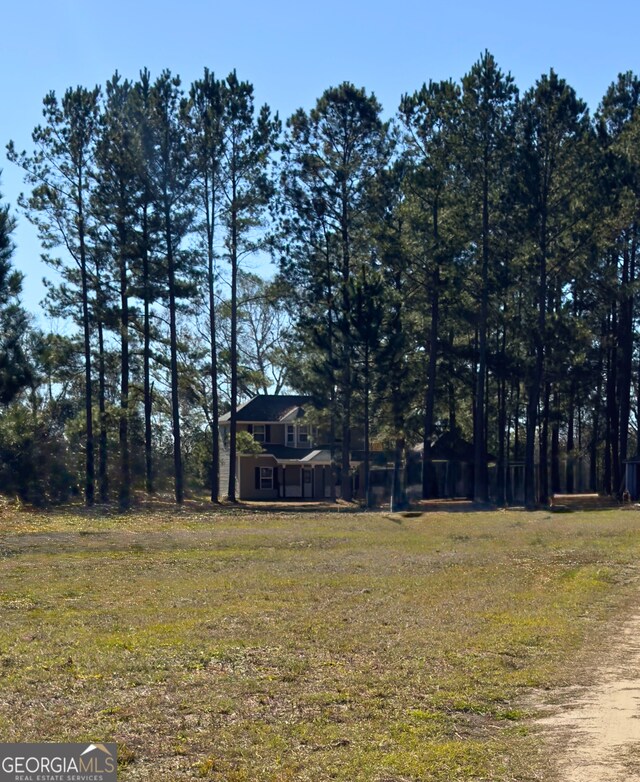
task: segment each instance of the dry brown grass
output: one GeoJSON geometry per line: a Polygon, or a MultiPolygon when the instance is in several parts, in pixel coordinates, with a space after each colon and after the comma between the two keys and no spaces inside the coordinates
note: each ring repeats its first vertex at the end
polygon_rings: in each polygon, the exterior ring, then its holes
{"type": "Polygon", "coordinates": [[[266,782],[373,782],[543,779],[537,736],[531,735],[520,698],[531,689],[569,683],[575,678],[574,660],[620,611],[636,588],[640,533],[640,513],[615,511],[566,514],[510,512],[409,515],[210,509],[203,505],[177,512],[167,505],[123,516],[95,513],[25,514],[6,509],[0,519],[0,733],[5,741],[66,740],[118,741],[121,780],[207,780],[266,782]]]}

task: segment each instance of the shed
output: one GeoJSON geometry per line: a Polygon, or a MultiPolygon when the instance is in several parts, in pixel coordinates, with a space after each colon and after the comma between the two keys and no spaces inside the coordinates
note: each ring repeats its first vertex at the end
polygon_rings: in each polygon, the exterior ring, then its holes
{"type": "MultiPolygon", "coordinates": [[[[443,433],[432,443],[426,459],[432,466],[429,495],[432,498],[473,498],[475,453],[473,444],[463,438],[457,430],[448,430],[443,433]]],[[[419,471],[424,457],[424,448],[421,444],[414,447],[412,451],[419,471]]],[[[495,464],[496,458],[491,454],[487,454],[487,465],[495,464]]],[[[417,482],[421,482],[421,477],[416,476],[417,482]]]]}

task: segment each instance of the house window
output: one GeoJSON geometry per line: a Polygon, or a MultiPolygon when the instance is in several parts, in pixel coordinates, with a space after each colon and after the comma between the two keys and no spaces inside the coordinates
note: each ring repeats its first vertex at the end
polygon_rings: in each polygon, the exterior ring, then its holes
{"type": "Polygon", "coordinates": [[[259,425],[257,424],[253,426],[253,436],[256,442],[265,443],[265,425],[259,425]]]}
{"type": "Polygon", "coordinates": [[[309,441],[309,427],[305,425],[306,426],[299,426],[298,431],[298,437],[299,443],[303,444],[307,444],[309,441]]]}
{"type": "Polygon", "coordinates": [[[260,467],[260,489],[273,489],[273,467],[260,467]]]}
{"type": "Polygon", "coordinates": [[[287,432],[286,441],[287,445],[295,445],[295,427],[292,425],[287,425],[287,432]]]}

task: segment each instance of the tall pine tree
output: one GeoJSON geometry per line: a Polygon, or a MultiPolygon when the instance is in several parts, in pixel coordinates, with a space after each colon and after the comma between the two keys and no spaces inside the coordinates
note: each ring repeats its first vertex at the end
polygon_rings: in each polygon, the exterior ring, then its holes
{"type": "Polygon", "coordinates": [[[80,302],[84,356],[86,433],[85,438],[85,500],[88,506],[94,503],[95,461],[94,457],[91,323],[90,248],[88,244],[90,221],[89,204],[90,194],[95,181],[94,154],[100,114],[99,102],[100,88],[89,90],[79,87],[75,89],[68,89],[60,101],[52,91],[43,100],[44,124],[35,128],[32,137],[36,151],[31,154],[25,152],[18,154],[12,141],[8,147],[9,158],[24,169],[27,182],[33,187],[30,198],[22,202],[29,218],[36,226],[45,249],[49,251],[60,248],[66,251],[66,258],[62,259],[49,253],[45,256],[47,261],[65,277],[65,270],[70,270],[69,279],[72,285],[77,285],[80,302]]]}

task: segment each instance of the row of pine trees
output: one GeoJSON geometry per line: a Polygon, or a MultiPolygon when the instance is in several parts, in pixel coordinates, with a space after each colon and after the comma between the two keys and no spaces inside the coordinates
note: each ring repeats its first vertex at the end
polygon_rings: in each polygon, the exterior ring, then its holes
{"type": "MultiPolygon", "coordinates": [[[[154,492],[170,483],[180,504],[189,485],[219,499],[219,414],[231,411],[229,497],[234,500],[237,404],[251,394],[289,389],[313,395],[334,448],[344,498],[351,499],[350,460],[354,447],[362,451],[366,498],[370,498],[370,452],[379,443],[392,454],[398,503],[407,450],[421,442],[425,453],[444,430],[474,443],[474,500],[490,500],[489,460],[497,462],[493,500],[510,500],[509,464],[523,463],[525,502],[533,508],[555,492],[579,488],[576,464],[589,464],[588,488],[611,494],[622,493],[624,461],[636,452],[640,369],[635,302],[640,206],[640,79],[628,72],[611,85],[594,116],[565,81],[552,70],[523,94],[486,51],[460,81],[431,82],[401,98],[398,114],[387,120],[375,96],[348,83],[327,90],[310,111],[298,110],[284,125],[268,107],[256,108],[252,86],[233,73],[221,81],[208,71],[187,90],[167,70],[154,79],[144,70],[135,82],[116,75],[101,89],[78,88],[44,98],[43,118],[26,153],[9,144],[9,160],[23,168],[29,189],[20,206],[39,231],[48,264],[54,269],[44,309],[64,327],[47,334],[18,324],[17,279],[9,264],[11,215],[0,211],[1,313],[8,313],[4,349],[13,372],[0,371],[4,410],[0,417],[1,482],[11,486],[10,471],[38,477],[40,499],[63,495],[60,485],[82,486],[85,500],[131,505],[133,488],[154,492]],[[254,260],[271,256],[278,272],[269,284],[248,273],[254,260]]],[[[422,495],[434,492],[434,469],[428,457],[422,461],[422,495]]]]}

